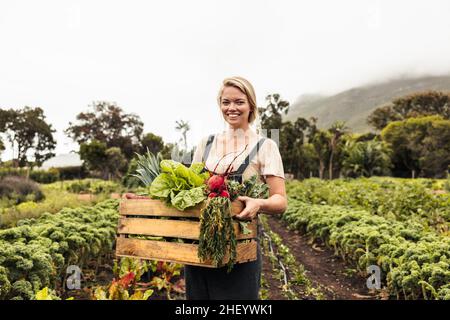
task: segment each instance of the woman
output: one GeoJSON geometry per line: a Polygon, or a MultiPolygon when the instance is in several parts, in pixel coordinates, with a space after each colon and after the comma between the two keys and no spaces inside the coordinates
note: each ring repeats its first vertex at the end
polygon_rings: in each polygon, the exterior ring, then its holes
{"type": "MultiPolygon", "coordinates": [[[[250,124],[257,118],[256,96],[253,87],[246,79],[239,77],[232,77],[224,80],[218,95],[218,103],[223,116],[229,127],[225,132],[207,137],[200,142],[194,155],[193,162],[205,162],[205,169],[219,173],[223,173],[231,162],[234,168],[232,178],[241,181],[245,180],[256,174],[260,177],[261,181],[267,183],[269,187],[269,199],[256,199],[248,197],[237,198],[245,203],[245,208],[236,218],[246,220],[255,218],[259,212],[271,214],[280,214],[284,212],[287,206],[282,160],[277,145],[273,140],[260,136],[250,128],[250,124]]],[[[257,300],[259,295],[261,268],[260,227],[258,230],[257,261],[235,264],[231,272],[227,274],[227,267],[215,268],[193,266],[185,265],[186,296],[187,300],[200,299],[222,299],[226,300],[243,299],[257,300]]]]}

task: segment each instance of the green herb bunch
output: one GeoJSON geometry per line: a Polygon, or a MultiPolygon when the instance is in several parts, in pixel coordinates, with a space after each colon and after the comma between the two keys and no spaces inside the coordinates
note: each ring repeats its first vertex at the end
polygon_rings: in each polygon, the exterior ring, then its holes
{"type": "Polygon", "coordinates": [[[223,197],[215,197],[209,198],[207,204],[202,212],[200,219],[200,227],[199,248],[198,255],[201,260],[212,259],[213,264],[217,266],[221,264],[227,252],[229,253],[229,259],[227,264],[229,273],[231,271],[232,267],[236,260],[236,246],[237,244],[236,237],[233,226],[233,220],[231,214],[231,202],[229,198],[223,197]]]}

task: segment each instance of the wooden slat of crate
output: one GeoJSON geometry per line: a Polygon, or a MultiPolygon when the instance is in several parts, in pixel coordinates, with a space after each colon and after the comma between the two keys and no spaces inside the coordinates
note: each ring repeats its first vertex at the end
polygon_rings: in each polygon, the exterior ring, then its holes
{"type": "MultiPolygon", "coordinates": [[[[169,217],[193,217],[200,218],[200,211],[203,204],[200,204],[193,208],[188,209],[181,211],[177,209],[172,207],[168,207],[163,201],[154,199],[122,199],[119,210],[121,215],[133,215],[169,217]]],[[[240,201],[232,201],[232,215],[236,215],[242,211],[244,207],[243,203],[240,201]]]]}
{"type": "MultiPolygon", "coordinates": [[[[131,218],[121,217],[119,221],[118,233],[121,234],[147,235],[154,236],[170,237],[187,239],[198,240],[200,232],[200,221],[165,220],[161,219],[137,218],[131,218]]],[[[238,223],[234,221],[234,226],[237,239],[249,239],[257,237],[257,221],[254,220],[248,224],[248,228],[251,230],[251,234],[243,234],[238,223]]]]}
{"type": "MultiPolygon", "coordinates": [[[[117,238],[116,255],[122,257],[132,257],[142,259],[163,261],[172,262],[183,264],[203,266],[204,267],[216,267],[209,261],[201,261],[198,257],[198,245],[194,244],[190,244],[170,242],[156,241],[127,238],[121,238],[117,238]]],[[[236,263],[242,263],[256,260],[256,256],[257,244],[255,240],[252,240],[247,243],[238,243],[237,248],[237,259],[236,263]]],[[[224,263],[228,262],[229,257],[227,253],[224,259],[224,263]]]]}

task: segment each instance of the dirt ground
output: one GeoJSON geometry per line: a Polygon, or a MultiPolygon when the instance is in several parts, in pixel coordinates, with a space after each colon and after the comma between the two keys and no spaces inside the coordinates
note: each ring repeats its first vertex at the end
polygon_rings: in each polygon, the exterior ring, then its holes
{"type": "MultiPolygon", "coordinates": [[[[272,231],[278,234],[282,237],[284,244],[288,246],[291,252],[295,257],[297,262],[305,267],[307,276],[315,286],[321,287],[326,299],[350,300],[361,299],[375,299],[379,298],[376,293],[370,292],[366,285],[366,279],[347,266],[340,257],[335,256],[333,251],[326,247],[321,243],[316,242],[312,243],[308,237],[300,234],[296,231],[288,230],[286,225],[279,218],[269,215],[267,220],[272,231]]],[[[272,281],[269,276],[271,268],[267,258],[266,259],[266,267],[262,266],[270,283],[272,281]]],[[[274,291],[272,299],[286,299],[275,292],[274,291]]]]}

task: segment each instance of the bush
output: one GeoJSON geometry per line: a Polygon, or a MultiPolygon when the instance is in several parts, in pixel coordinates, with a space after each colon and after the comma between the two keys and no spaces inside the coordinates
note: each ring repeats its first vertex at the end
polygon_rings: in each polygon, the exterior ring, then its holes
{"type": "Polygon", "coordinates": [[[61,167],[53,168],[58,170],[59,172],[59,178],[62,180],[66,180],[83,179],[87,177],[88,173],[85,168],[84,166],[70,166],[68,167],[61,167]]]}
{"type": "Polygon", "coordinates": [[[27,169],[8,167],[10,166],[5,167],[2,163],[2,167],[0,169],[0,179],[9,176],[20,176],[25,177],[27,173],[27,169]]]}
{"type": "MultiPolygon", "coordinates": [[[[59,180],[59,171],[53,168],[47,171],[45,170],[33,170],[29,172],[29,178],[39,183],[51,183],[59,180]]],[[[28,168],[22,168],[2,167],[0,170],[0,178],[11,176],[27,177],[28,172],[28,168]]]]}
{"type": "Polygon", "coordinates": [[[17,204],[27,201],[39,201],[44,199],[44,195],[41,190],[37,183],[23,177],[13,176],[9,176],[0,180],[0,197],[8,200],[12,200],[17,204]]]}
{"type": "Polygon", "coordinates": [[[41,183],[46,184],[55,182],[59,180],[60,176],[58,169],[52,168],[47,171],[45,170],[34,170],[30,172],[30,179],[31,179],[39,183],[41,183]]]}
{"type": "Polygon", "coordinates": [[[93,179],[86,179],[82,180],[76,180],[65,182],[64,185],[65,190],[74,193],[87,193],[96,194],[117,192],[121,192],[121,186],[117,183],[112,181],[93,179]]]}

